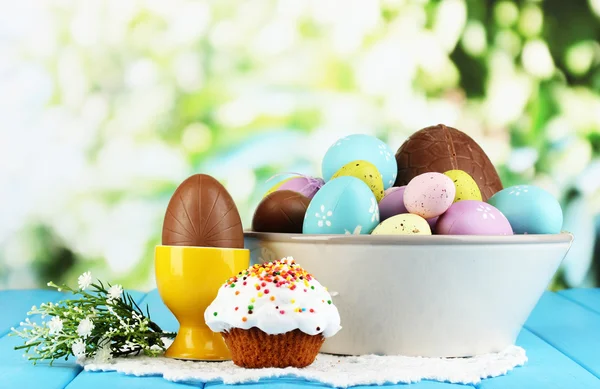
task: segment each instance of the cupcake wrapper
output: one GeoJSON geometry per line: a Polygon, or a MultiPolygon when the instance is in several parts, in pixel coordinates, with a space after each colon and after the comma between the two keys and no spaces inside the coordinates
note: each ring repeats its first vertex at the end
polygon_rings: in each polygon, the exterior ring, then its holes
{"type": "Polygon", "coordinates": [[[261,368],[274,367],[278,368],[293,367],[301,368],[310,365],[315,359],[325,339],[322,335],[308,335],[297,329],[283,334],[273,335],[268,334],[255,327],[246,330],[234,328],[227,332],[221,333],[231,353],[233,362],[237,365],[246,368],[261,368]]]}

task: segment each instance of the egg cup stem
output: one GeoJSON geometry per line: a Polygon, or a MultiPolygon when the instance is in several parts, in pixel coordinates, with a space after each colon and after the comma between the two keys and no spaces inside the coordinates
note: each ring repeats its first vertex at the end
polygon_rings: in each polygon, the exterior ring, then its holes
{"type": "Polygon", "coordinates": [[[165,356],[171,358],[189,360],[203,360],[222,361],[231,359],[230,353],[225,344],[220,333],[214,333],[206,326],[202,319],[202,324],[186,325],[181,323],[177,336],[172,344],[166,352],[165,356]]]}

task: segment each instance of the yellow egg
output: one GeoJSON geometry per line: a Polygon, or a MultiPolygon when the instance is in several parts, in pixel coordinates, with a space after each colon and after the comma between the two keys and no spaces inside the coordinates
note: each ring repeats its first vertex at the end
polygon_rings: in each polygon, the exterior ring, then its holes
{"type": "Polygon", "coordinates": [[[382,176],[375,165],[367,161],[361,160],[356,160],[345,165],[332,176],[333,179],[343,176],[351,176],[361,180],[367,184],[375,196],[378,202],[384,197],[384,186],[382,176]]]}
{"type": "Polygon", "coordinates": [[[430,235],[432,234],[430,226],[426,220],[418,215],[406,213],[407,214],[400,214],[387,219],[376,227],[372,234],[373,235],[430,235]]]}
{"type": "Polygon", "coordinates": [[[461,170],[451,170],[444,173],[447,176],[454,182],[456,189],[456,193],[454,203],[464,200],[475,200],[482,201],[482,196],[480,190],[477,185],[473,178],[467,173],[461,170]]]}
{"type": "Polygon", "coordinates": [[[279,189],[282,185],[291,180],[297,177],[290,177],[288,178],[283,180],[276,184],[268,191],[267,191],[263,197],[263,198],[274,192],[279,189]]]}

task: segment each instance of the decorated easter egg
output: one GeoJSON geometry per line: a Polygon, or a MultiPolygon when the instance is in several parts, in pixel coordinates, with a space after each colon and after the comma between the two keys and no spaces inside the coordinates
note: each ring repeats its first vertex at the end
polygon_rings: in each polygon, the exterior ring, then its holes
{"type": "Polygon", "coordinates": [[[538,187],[529,185],[520,185],[507,188],[497,193],[489,199],[489,203],[499,209],[507,218],[516,234],[552,234],[561,232],[563,221],[563,214],[559,202],[548,192],[538,187]]]}
{"type": "Polygon", "coordinates": [[[322,170],[324,181],[329,181],[333,176],[337,172],[344,166],[353,161],[360,160],[368,161],[374,165],[382,176],[384,189],[391,187],[395,182],[397,174],[397,164],[392,151],[385,143],[373,136],[362,134],[355,134],[346,137],[339,140],[329,148],[324,157],[322,163],[322,170]]]}
{"type": "Polygon", "coordinates": [[[343,176],[351,176],[359,179],[367,184],[375,196],[378,202],[384,197],[384,189],[382,177],[375,165],[367,161],[361,160],[353,161],[345,165],[331,177],[334,179],[343,176]]]}
{"type": "Polygon", "coordinates": [[[280,190],[288,190],[292,191],[297,192],[311,199],[313,198],[316,193],[324,184],[324,180],[320,178],[316,178],[307,176],[295,176],[286,179],[278,183],[271,188],[265,195],[265,197],[274,192],[280,190]]]}
{"type": "Polygon", "coordinates": [[[443,174],[431,172],[420,175],[412,179],[406,187],[404,194],[404,203],[407,209],[411,213],[416,214],[424,218],[433,218],[442,214],[448,209],[453,202],[455,197],[456,189],[452,180],[443,174]]]}
{"type": "Polygon", "coordinates": [[[454,128],[440,124],[435,126],[428,127],[418,131],[409,137],[397,151],[396,156],[398,171],[395,187],[406,185],[415,177],[426,172],[437,172],[442,173],[449,170],[460,169],[469,174],[476,181],[484,202],[495,193],[502,189],[502,183],[494,166],[481,147],[468,135],[454,128]]]}
{"type": "Polygon", "coordinates": [[[375,196],[364,182],[355,177],[343,176],[327,182],[317,193],[309,205],[303,224],[303,233],[308,234],[369,234],[379,223],[379,210],[375,196]]]}
{"type": "Polygon", "coordinates": [[[253,231],[260,232],[289,233],[302,233],[303,223],[306,211],[310,202],[310,199],[297,192],[286,190],[278,190],[265,197],[258,206],[253,217],[252,226],[253,231]]]}
{"type": "Polygon", "coordinates": [[[453,204],[443,215],[439,217],[436,226],[436,233],[446,235],[512,235],[513,231],[509,222],[505,216],[497,209],[493,206],[484,202],[475,200],[464,200],[453,204]]]}
{"type": "Polygon", "coordinates": [[[456,193],[455,197],[454,202],[465,200],[475,200],[482,201],[481,193],[474,179],[467,173],[461,170],[449,170],[443,174],[447,176],[454,182],[456,189],[456,193]]]}
{"type": "Polygon", "coordinates": [[[404,213],[392,217],[379,224],[372,233],[372,235],[431,235],[431,231],[430,226],[427,221],[420,216],[408,213],[404,213]]]}
{"type": "Polygon", "coordinates": [[[183,181],[175,191],[168,205],[163,223],[162,240],[162,245],[232,248],[244,248],[244,237],[241,219],[235,203],[225,188],[213,177],[202,174],[195,174],[183,181]]]}

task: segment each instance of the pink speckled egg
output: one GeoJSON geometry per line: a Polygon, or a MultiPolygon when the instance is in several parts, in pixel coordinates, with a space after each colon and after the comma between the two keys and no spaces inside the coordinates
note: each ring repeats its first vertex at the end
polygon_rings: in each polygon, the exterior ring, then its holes
{"type": "MultiPolygon", "coordinates": [[[[406,186],[400,187],[393,187],[386,190],[385,195],[379,203],[380,219],[382,223],[389,218],[400,214],[409,213],[404,204],[404,193],[406,186]]],[[[426,219],[432,231],[434,230],[438,217],[433,217],[435,218],[426,219]]]]}
{"type": "Polygon", "coordinates": [[[452,205],[437,221],[436,230],[437,234],[450,235],[512,235],[513,231],[509,222],[505,216],[497,209],[493,206],[484,202],[475,200],[463,200],[452,205]]]}
{"type": "Polygon", "coordinates": [[[412,179],[406,187],[404,194],[404,204],[409,212],[423,217],[427,219],[436,217],[442,215],[452,204],[454,200],[456,192],[456,188],[453,181],[442,173],[430,172],[419,175],[412,179]]]}
{"type": "Polygon", "coordinates": [[[386,190],[385,194],[382,200],[379,202],[380,220],[383,221],[393,216],[401,214],[409,213],[404,204],[404,193],[406,186],[401,187],[393,187],[386,190]]]}

